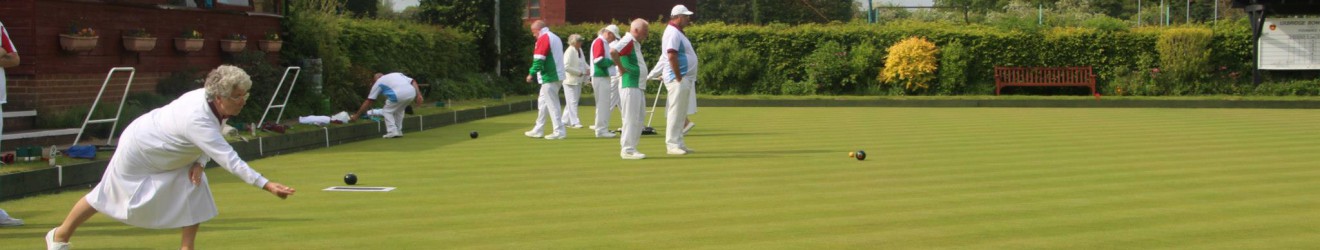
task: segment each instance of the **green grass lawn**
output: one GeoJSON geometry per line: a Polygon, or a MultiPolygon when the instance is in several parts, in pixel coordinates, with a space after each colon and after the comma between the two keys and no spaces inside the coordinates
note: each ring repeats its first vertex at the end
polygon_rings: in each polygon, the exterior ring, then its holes
{"type": "MultiPolygon", "coordinates": [[[[300,190],[286,201],[247,185],[218,167],[207,170],[221,215],[202,225],[197,247],[208,249],[625,249],[642,248],[823,249],[968,248],[975,249],[1072,248],[1293,249],[1320,246],[1320,200],[1314,195],[1319,188],[1320,113],[1312,110],[1187,109],[922,108],[702,108],[687,142],[696,153],[684,156],[664,155],[663,135],[643,136],[640,149],[651,158],[639,161],[620,160],[618,139],[594,139],[587,129],[571,129],[567,140],[550,141],[523,137],[536,114],[527,112],[407,134],[401,139],[379,139],[263,159],[251,164],[269,178],[300,190]],[[324,192],[323,188],[338,185],[348,171],[360,175],[360,186],[393,186],[399,189],[386,193],[324,192]],[[866,150],[870,158],[860,162],[847,157],[847,151],[866,150]],[[479,140],[466,137],[472,129],[481,132],[479,140]]],[[[0,206],[29,225],[0,229],[0,249],[40,249],[44,232],[55,226],[86,190],[1,202],[0,206]]],[[[75,249],[170,249],[178,245],[178,230],[137,229],[98,215],[81,228],[73,241],[75,249]]],[[[581,108],[583,122],[591,122],[592,107],[581,108]]],[[[653,125],[663,131],[663,112],[653,125]]]]}

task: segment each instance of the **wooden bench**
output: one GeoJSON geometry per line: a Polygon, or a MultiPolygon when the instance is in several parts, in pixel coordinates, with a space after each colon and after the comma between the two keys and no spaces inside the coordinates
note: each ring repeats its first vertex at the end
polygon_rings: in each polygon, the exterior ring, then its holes
{"type": "Polygon", "coordinates": [[[1002,88],[1010,86],[1029,86],[1033,87],[1048,86],[1072,86],[1089,87],[1093,96],[1096,92],[1096,80],[1091,67],[1000,67],[996,66],[995,72],[996,95],[999,95],[1002,88]]]}

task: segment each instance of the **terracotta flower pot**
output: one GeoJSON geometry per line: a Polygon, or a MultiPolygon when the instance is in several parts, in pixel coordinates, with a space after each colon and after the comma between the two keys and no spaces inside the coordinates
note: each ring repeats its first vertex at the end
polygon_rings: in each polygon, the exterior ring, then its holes
{"type": "Polygon", "coordinates": [[[204,39],[175,38],[175,46],[177,50],[184,52],[193,52],[200,51],[204,45],[203,43],[204,39]]]}
{"type": "Polygon", "coordinates": [[[220,42],[222,50],[226,52],[235,53],[244,51],[246,46],[247,42],[246,40],[221,40],[220,42]]]}
{"type": "Polygon", "coordinates": [[[156,45],[156,38],[152,37],[123,37],[123,43],[126,50],[137,52],[142,52],[149,51],[153,50],[156,45]]]}
{"type": "Polygon", "coordinates": [[[259,43],[259,47],[262,51],[271,52],[279,52],[282,47],[282,41],[274,40],[261,40],[259,43]]]}
{"type": "Polygon", "coordinates": [[[61,33],[60,38],[61,46],[64,50],[74,52],[83,52],[90,51],[96,46],[99,36],[85,37],[66,35],[61,33]]]}

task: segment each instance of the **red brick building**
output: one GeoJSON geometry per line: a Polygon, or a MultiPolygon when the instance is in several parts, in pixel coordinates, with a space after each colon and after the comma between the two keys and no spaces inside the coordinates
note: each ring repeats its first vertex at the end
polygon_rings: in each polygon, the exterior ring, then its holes
{"type": "Polygon", "coordinates": [[[543,20],[550,25],[560,25],[568,23],[601,22],[621,23],[636,18],[643,18],[649,20],[654,20],[660,17],[667,19],[669,12],[674,5],[683,4],[694,12],[700,13],[700,10],[696,9],[697,0],[662,0],[658,1],[638,0],[528,0],[525,19],[529,23],[535,20],[543,20]]]}
{"type": "MultiPolygon", "coordinates": [[[[20,66],[4,69],[7,76],[8,103],[4,105],[6,126],[3,137],[5,149],[9,149],[17,133],[30,128],[37,113],[91,105],[108,71],[114,67],[133,67],[137,69],[131,92],[153,92],[157,81],[173,72],[188,68],[203,70],[217,66],[230,54],[220,49],[220,39],[231,34],[241,34],[248,37],[245,50],[258,50],[258,42],[268,33],[280,31],[283,0],[4,0],[0,5],[0,22],[4,23],[22,60],[20,66]],[[94,48],[85,52],[71,52],[62,48],[60,35],[67,32],[72,25],[92,28],[98,35],[94,48]],[[136,29],[144,29],[156,37],[154,50],[140,52],[128,51],[121,37],[136,29]],[[202,33],[204,40],[202,50],[194,52],[182,52],[176,49],[172,39],[188,29],[194,29],[202,33]]],[[[113,81],[101,103],[117,104],[123,93],[126,74],[113,81]]],[[[268,53],[271,61],[278,60],[278,53],[268,53]]]]}

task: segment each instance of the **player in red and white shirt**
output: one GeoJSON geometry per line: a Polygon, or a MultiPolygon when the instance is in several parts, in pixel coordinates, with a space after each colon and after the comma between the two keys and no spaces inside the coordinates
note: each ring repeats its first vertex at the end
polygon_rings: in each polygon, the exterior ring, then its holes
{"type": "MultiPolygon", "coordinates": [[[[3,24],[4,23],[0,23],[0,48],[3,48],[0,55],[0,106],[6,103],[7,89],[5,72],[3,68],[15,66],[19,63],[19,58],[16,50],[3,24]]],[[[0,227],[7,226],[20,226],[24,224],[23,220],[11,217],[2,209],[0,209],[0,227]]],[[[0,134],[3,134],[3,124],[0,122],[0,134]]],[[[3,109],[0,107],[0,113],[3,113],[3,109]]],[[[4,118],[0,115],[0,121],[4,118]]]]}
{"type": "Polygon", "coordinates": [[[596,102],[595,123],[591,126],[597,138],[612,138],[618,135],[609,131],[612,107],[616,107],[619,101],[617,87],[618,89],[618,73],[610,54],[613,50],[610,44],[617,40],[619,31],[617,25],[609,25],[598,32],[598,36],[591,44],[591,65],[592,85],[596,102]]]}
{"type": "Polygon", "coordinates": [[[548,135],[544,135],[543,139],[565,139],[567,133],[565,127],[560,118],[561,112],[558,93],[561,87],[561,83],[565,76],[563,61],[563,41],[549,29],[543,21],[538,20],[532,23],[530,27],[533,35],[537,37],[534,49],[533,60],[526,81],[530,83],[535,81],[540,83],[540,92],[538,96],[538,117],[532,130],[526,131],[524,135],[534,138],[542,138],[547,116],[551,120],[552,132],[548,135]]]}
{"type": "MultiPolygon", "coordinates": [[[[0,48],[2,48],[3,52],[0,56],[0,106],[3,106],[7,101],[7,83],[6,74],[4,68],[16,66],[21,62],[16,48],[13,44],[12,40],[7,32],[3,23],[0,23],[0,48]]],[[[0,124],[0,134],[3,134],[3,124],[0,124]]],[[[3,113],[3,109],[0,107],[0,113],[3,113]]],[[[0,119],[4,118],[0,115],[0,119]]]]}

